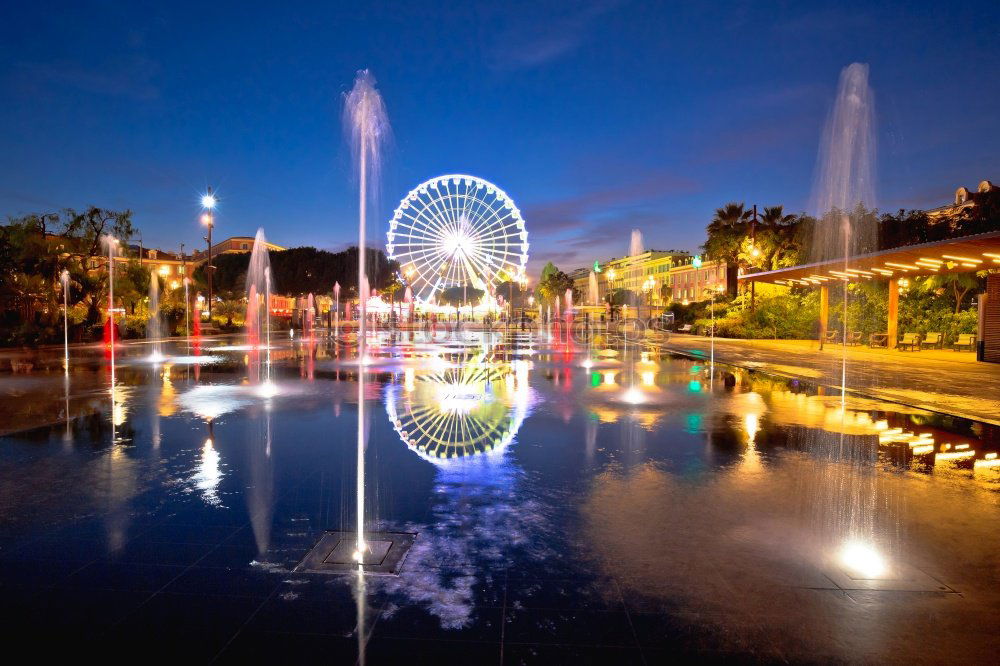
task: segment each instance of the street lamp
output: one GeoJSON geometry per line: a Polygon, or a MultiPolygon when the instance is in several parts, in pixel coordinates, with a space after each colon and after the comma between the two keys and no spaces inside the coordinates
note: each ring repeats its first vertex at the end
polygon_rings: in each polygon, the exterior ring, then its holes
{"type": "Polygon", "coordinates": [[[652,313],[651,302],[651,295],[656,283],[655,278],[650,274],[643,283],[642,288],[646,296],[648,312],[648,316],[651,318],[652,313]]]}
{"type": "Polygon", "coordinates": [[[201,221],[207,228],[207,236],[203,238],[207,241],[208,249],[208,257],[206,270],[208,278],[208,307],[209,321],[211,324],[212,318],[213,284],[212,245],[212,232],[214,225],[214,215],[213,211],[217,201],[215,197],[212,193],[212,189],[209,187],[206,194],[201,199],[201,203],[204,211],[201,217],[201,221]]]}

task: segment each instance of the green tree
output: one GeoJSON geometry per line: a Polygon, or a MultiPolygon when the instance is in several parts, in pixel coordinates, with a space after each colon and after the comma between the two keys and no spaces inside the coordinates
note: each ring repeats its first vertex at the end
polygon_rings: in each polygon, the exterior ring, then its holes
{"type": "Polygon", "coordinates": [[[923,291],[941,296],[947,293],[954,301],[954,315],[960,313],[968,295],[974,290],[981,286],[981,282],[975,273],[950,273],[927,276],[918,282],[919,288],[923,291]]]}
{"type": "Polygon", "coordinates": [[[101,238],[107,235],[126,243],[133,232],[131,211],[114,211],[93,206],[83,211],[65,210],[60,213],[37,213],[10,219],[0,229],[0,302],[3,308],[3,321],[5,329],[21,331],[16,337],[22,342],[42,342],[56,337],[62,306],[61,274],[64,269],[70,275],[69,304],[76,320],[82,310],[87,315],[77,324],[82,328],[99,323],[106,303],[107,285],[106,250],[101,238]]]}
{"type": "Polygon", "coordinates": [[[572,280],[563,272],[556,267],[552,262],[548,262],[543,268],[536,289],[536,297],[541,302],[547,302],[554,303],[555,300],[563,297],[567,289],[571,289],[573,285],[572,280]]]}

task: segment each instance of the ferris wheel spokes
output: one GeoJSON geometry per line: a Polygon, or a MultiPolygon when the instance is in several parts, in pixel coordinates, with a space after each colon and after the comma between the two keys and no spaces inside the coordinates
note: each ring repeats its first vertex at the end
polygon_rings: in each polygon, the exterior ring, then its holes
{"type": "Polygon", "coordinates": [[[415,298],[427,303],[439,291],[448,287],[471,284],[474,288],[492,291],[503,278],[510,279],[522,272],[527,260],[527,232],[519,210],[502,190],[484,180],[470,176],[450,175],[432,179],[411,190],[396,209],[387,234],[387,249],[390,257],[399,261],[415,298]]]}

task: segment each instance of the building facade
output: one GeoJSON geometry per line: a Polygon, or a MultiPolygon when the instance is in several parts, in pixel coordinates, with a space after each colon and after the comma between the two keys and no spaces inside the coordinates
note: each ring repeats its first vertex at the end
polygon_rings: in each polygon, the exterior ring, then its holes
{"type": "Polygon", "coordinates": [[[598,261],[592,266],[571,271],[568,276],[572,279],[577,302],[583,305],[602,305],[607,302],[609,293],[620,292],[629,303],[660,307],[668,305],[672,299],[672,282],[673,270],[691,260],[691,255],[685,252],[651,250],[641,254],[619,258],[613,258],[605,262],[598,261]],[[590,280],[591,271],[595,275],[597,286],[597,303],[592,303],[590,280]]]}
{"type": "Polygon", "coordinates": [[[721,293],[727,291],[729,284],[727,265],[724,261],[704,261],[697,257],[690,257],[681,263],[673,267],[670,272],[671,280],[671,299],[676,302],[687,303],[710,299],[712,292],[721,293]]]}
{"type": "MultiPolygon", "coordinates": [[[[254,242],[254,237],[231,237],[212,246],[212,253],[213,257],[221,254],[232,253],[243,253],[252,251],[254,242]]],[[[207,260],[208,256],[207,250],[196,250],[192,254],[190,259],[197,264],[207,260]]],[[[268,242],[264,242],[269,251],[282,251],[287,248],[268,242]]]]}

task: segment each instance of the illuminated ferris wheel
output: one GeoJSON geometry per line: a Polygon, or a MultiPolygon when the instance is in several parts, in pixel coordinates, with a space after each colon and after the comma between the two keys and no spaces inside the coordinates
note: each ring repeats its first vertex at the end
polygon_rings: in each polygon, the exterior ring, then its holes
{"type": "Polygon", "coordinates": [[[398,262],[415,298],[430,303],[442,289],[463,285],[490,292],[499,283],[518,278],[523,274],[528,258],[528,234],[519,209],[504,191],[483,179],[466,175],[445,175],[426,181],[409,192],[396,208],[387,233],[388,256],[398,262]]]}

